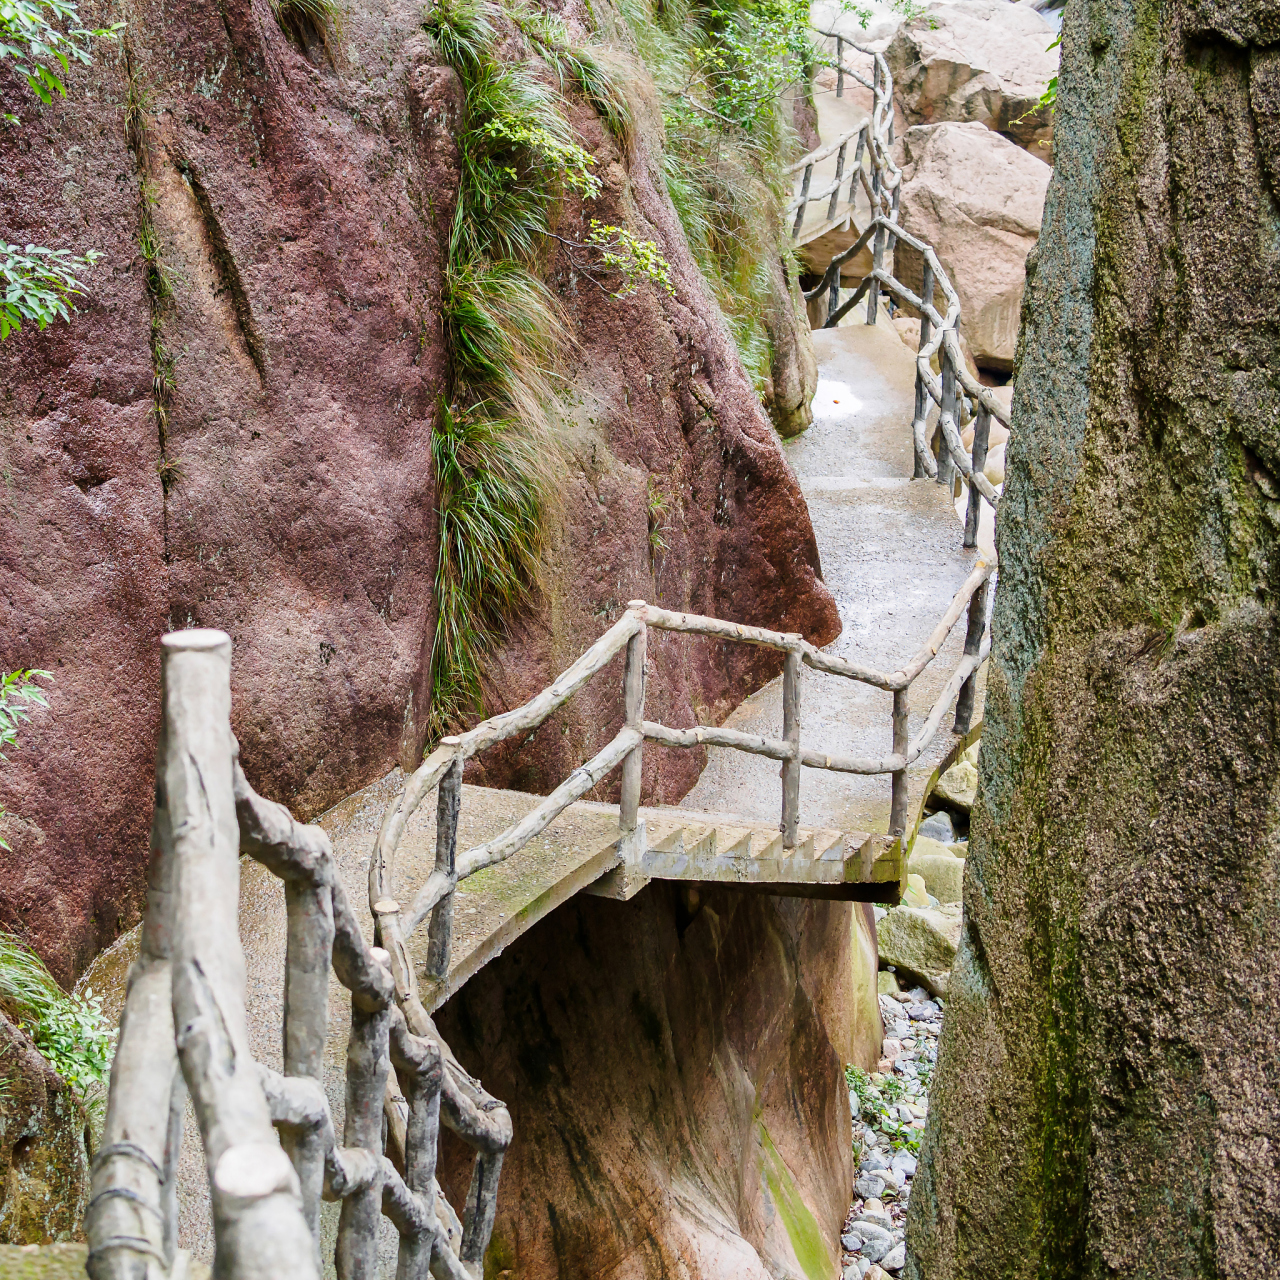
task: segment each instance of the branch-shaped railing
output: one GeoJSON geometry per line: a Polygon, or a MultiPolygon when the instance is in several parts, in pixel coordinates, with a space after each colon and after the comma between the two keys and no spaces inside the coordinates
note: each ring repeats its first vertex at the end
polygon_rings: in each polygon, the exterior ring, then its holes
{"type": "Polygon", "coordinates": [[[897,671],[884,672],[820,651],[799,636],[664,609],[633,601],[623,617],[554,682],[525,705],[485,721],[462,735],[445,738],[408,780],[386,812],[369,865],[369,900],[410,1029],[428,1025],[407,940],[429,918],[425,979],[438,991],[449,973],[453,896],[460,881],[513,855],[620,765],[619,852],[622,863],[638,864],[643,851],[644,830],[638,816],[644,742],[679,748],[716,745],[781,761],[781,828],[783,849],[795,849],[800,821],[799,784],[801,767],[891,777],[890,833],[900,835],[905,829],[908,802],[907,769],[931,744],[948,709],[955,704],[955,731],[967,732],[972,714],[976,674],[989,649],[988,619],[991,566],[980,561],[961,587],[925,645],[897,671]],[[458,855],[457,824],[464,762],[499,741],[534,730],[624,651],[624,724],[612,740],[516,823],[495,838],[458,855]],[[776,649],[783,653],[783,737],[771,739],[717,726],[670,727],[644,719],[647,637],[649,627],[776,649]],[[804,665],[893,693],[891,753],[873,757],[846,757],[801,747],[800,669],[804,665]],[[406,906],[401,904],[394,875],[397,850],[411,816],[433,790],[438,791],[436,866],[406,906]],[[915,738],[908,738],[909,691],[966,610],[968,619],[964,653],[915,738]]]}
{"type": "Polygon", "coordinates": [[[857,138],[847,204],[852,212],[858,185],[866,192],[870,213],[869,223],[855,243],[832,259],[818,284],[803,293],[807,302],[827,295],[826,329],[834,326],[865,298],[867,323],[876,324],[881,288],[920,313],[921,321],[912,430],[915,478],[931,477],[951,487],[957,469],[969,486],[963,545],[976,546],[981,504],[985,500],[995,511],[1000,498],[984,473],[992,417],[1008,428],[1009,416],[1003,405],[968,371],[960,346],[960,300],[931,246],[897,225],[902,175],[893,157],[893,80],[883,55],[855,43],[840,33],[819,30],[816,34],[836,42],[837,94],[842,95],[846,75],[873,93],[873,111],[855,129],[798,161],[789,173],[803,173],[801,188],[787,208],[795,211],[794,231],[798,234],[808,203],[831,196],[829,219],[834,217],[848,143],[857,138]],[[923,257],[922,290],[919,297],[885,267],[899,241],[923,257]],[[839,302],[841,268],[869,244],[873,242],[873,268],[849,299],[839,302]],[[836,182],[817,192],[809,191],[814,167],[834,152],[838,153],[836,182]],[[845,46],[872,57],[872,80],[843,62],[845,46]],[[935,460],[927,436],[929,412],[938,405],[939,458],[935,460]],[[974,430],[972,451],[965,447],[960,434],[971,420],[974,430]],[[934,304],[937,290],[943,294],[946,311],[940,312],[934,304]],[[937,357],[941,373],[935,374],[931,363],[937,357]]]}
{"type": "Polygon", "coordinates": [[[215,1236],[215,1275],[231,1280],[320,1280],[320,1200],[341,1200],[335,1263],[341,1280],[371,1280],[378,1275],[378,1228],[384,1213],[400,1233],[398,1280],[476,1280],[491,1232],[498,1171],[512,1132],[508,1112],[461,1069],[424,1011],[400,1009],[387,953],[366,943],[336,868],[328,836],[320,827],[297,824],[287,809],[257,795],[244,778],[230,726],[230,638],[221,632],[196,630],[164,636],[162,718],[147,907],[138,959],[132,968],[86,1223],[90,1249],[87,1269],[93,1280],[178,1280],[186,1275],[186,1258],[177,1248],[176,1174],[186,1097],[191,1096],[205,1154],[215,1236]],[[282,1074],[263,1067],[251,1056],[245,1017],[245,967],[238,931],[239,853],[243,851],[284,881],[287,915],[282,1074]],[[322,1081],[331,967],[351,999],[343,1140],[336,1136],[322,1081]],[[461,1218],[445,1200],[434,1178],[440,1121],[478,1151],[471,1192],[461,1218]]]}

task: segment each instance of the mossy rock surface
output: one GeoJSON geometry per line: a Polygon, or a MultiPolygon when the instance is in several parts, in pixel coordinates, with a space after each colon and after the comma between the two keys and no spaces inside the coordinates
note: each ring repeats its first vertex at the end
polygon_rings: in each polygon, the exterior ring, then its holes
{"type": "MultiPolygon", "coordinates": [[[[18,1246],[0,1245],[0,1280],[85,1280],[88,1246],[81,1243],[18,1246]]],[[[209,1280],[210,1272],[206,1265],[196,1262],[189,1262],[185,1280],[209,1280]]]]}

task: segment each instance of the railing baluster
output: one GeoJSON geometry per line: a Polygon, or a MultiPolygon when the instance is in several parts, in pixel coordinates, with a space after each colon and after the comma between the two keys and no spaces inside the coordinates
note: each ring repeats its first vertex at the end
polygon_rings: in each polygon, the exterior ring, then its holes
{"type": "MultiPolygon", "coordinates": [[[[970,600],[964,654],[973,655],[979,653],[986,628],[992,580],[988,579],[975,590],[970,600]]],[[[975,702],[978,671],[976,667],[961,686],[957,697],[953,729],[956,734],[963,735],[969,731],[975,702]]]]}
{"type": "Polygon", "coordinates": [[[828,222],[834,219],[839,200],[840,187],[842,182],[847,145],[847,141],[842,143],[838,151],[834,184],[828,208],[827,217],[828,222]]]}
{"type": "Polygon", "coordinates": [[[855,209],[859,181],[861,176],[863,159],[869,125],[859,131],[856,145],[848,198],[851,209],[855,209]]]}
{"type": "Polygon", "coordinates": [[[791,759],[784,761],[781,772],[783,786],[781,830],[784,850],[793,850],[797,844],[799,820],[801,764],[800,755],[800,684],[802,659],[799,650],[790,650],[785,655],[783,682],[783,737],[796,753],[791,759]]]}
{"type": "MultiPolygon", "coordinates": [[[[382,1121],[389,1061],[390,1004],[365,1010],[361,1005],[372,1001],[351,990],[351,1026],[346,1058],[344,1145],[349,1148],[362,1148],[380,1158],[383,1152],[382,1121]]],[[[366,1186],[344,1197],[340,1211],[336,1258],[337,1280],[378,1280],[378,1236],[381,1216],[382,1188],[380,1173],[366,1186]]]]}
{"type": "MultiPolygon", "coordinates": [[[[644,740],[642,736],[640,742],[622,759],[622,786],[618,802],[618,831],[622,837],[620,851],[625,860],[634,860],[644,851],[631,846],[643,844],[645,834],[635,835],[640,828],[640,789],[644,781],[644,740]]],[[[644,625],[628,640],[625,673],[622,678],[623,699],[626,705],[626,727],[638,730],[644,721],[645,664],[649,648],[649,627],[644,625]]],[[[645,600],[630,600],[627,609],[645,609],[645,600]]]]}
{"type": "MultiPolygon", "coordinates": [[[[909,799],[908,790],[908,770],[904,768],[891,774],[891,805],[889,829],[889,835],[901,835],[905,832],[909,799]]],[[[894,691],[893,698],[892,729],[892,749],[895,755],[905,755],[909,745],[909,688],[894,691]]]]}
{"type": "MultiPolygon", "coordinates": [[[[949,346],[945,339],[939,348],[942,373],[942,398],[939,416],[949,415],[954,423],[957,418],[958,401],[956,371],[949,346]]],[[[939,447],[937,483],[948,487],[949,494],[953,494],[956,468],[940,424],[938,428],[940,443],[939,447]]]]}
{"type": "MultiPolygon", "coordinates": [[[[982,472],[987,461],[990,421],[990,413],[984,406],[979,404],[974,424],[974,437],[971,455],[973,472],[982,472]]],[[[975,547],[979,526],[982,498],[976,486],[970,483],[968,490],[968,502],[963,545],[967,548],[975,547]]]]}
{"type": "Polygon", "coordinates": [[[793,239],[798,237],[805,215],[814,166],[810,163],[804,170],[801,189],[799,196],[800,203],[797,209],[792,234],[793,239]]]}
{"type": "Polygon", "coordinates": [[[843,52],[844,42],[843,37],[837,35],[836,42],[837,72],[837,84],[836,95],[838,99],[843,96],[844,79],[843,64],[843,52]]]}
{"type": "MultiPolygon", "coordinates": [[[[881,287],[879,279],[873,276],[870,287],[868,291],[866,323],[870,325],[876,324],[881,287]]],[[[883,269],[884,253],[886,234],[882,224],[878,224],[874,243],[873,272],[879,272],[883,269]]]]}
{"type": "MultiPolygon", "coordinates": [[[[930,404],[929,394],[917,360],[915,387],[915,403],[913,423],[914,478],[926,478],[929,473],[925,458],[928,446],[924,435],[930,404]]],[[[932,305],[934,285],[932,264],[926,258],[923,268],[921,299],[923,304],[932,305]]],[[[932,332],[932,323],[926,310],[922,309],[920,320],[920,337],[918,353],[924,351],[932,332]]]]}
{"type": "MultiPolygon", "coordinates": [[[[464,762],[460,754],[450,766],[441,780],[438,790],[435,869],[452,879],[456,874],[456,846],[464,762]]],[[[455,891],[451,889],[433,909],[430,922],[427,957],[424,969],[425,976],[437,982],[445,981],[449,970],[455,891]]]]}
{"type": "MultiPolygon", "coordinates": [[[[285,1076],[303,1077],[323,1083],[324,1053],[327,1038],[329,979],[334,933],[331,893],[327,886],[316,886],[297,880],[285,879],[287,922],[283,1065],[285,1076]]],[[[325,1150],[323,1135],[315,1129],[286,1129],[280,1137],[298,1175],[302,1195],[303,1213],[312,1237],[317,1268],[321,1267],[319,1221],[325,1150]]]]}

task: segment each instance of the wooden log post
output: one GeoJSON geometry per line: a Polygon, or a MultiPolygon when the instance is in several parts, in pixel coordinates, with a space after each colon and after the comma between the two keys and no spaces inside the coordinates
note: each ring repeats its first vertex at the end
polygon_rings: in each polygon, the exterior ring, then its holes
{"type": "MultiPolygon", "coordinates": [[[[906,767],[891,774],[891,808],[889,834],[899,836],[905,832],[909,799],[907,771],[906,767]]],[[[909,690],[905,687],[893,693],[892,745],[893,753],[905,757],[908,750],[909,690]]]]}
{"type": "Polygon", "coordinates": [[[843,97],[844,80],[843,59],[843,54],[844,42],[843,37],[838,35],[836,38],[837,80],[836,97],[839,98],[843,97]]]}
{"type": "Polygon", "coordinates": [[[836,171],[827,213],[827,221],[834,219],[839,201],[840,188],[843,178],[844,167],[848,143],[847,140],[842,142],[837,153],[836,171]]]}
{"type": "Polygon", "coordinates": [[[862,172],[862,164],[866,143],[867,127],[865,126],[859,131],[851,173],[848,201],[852,213],[856,207],[856,196],[862,172]]]}
{"type": "MultiPolygon", "coordinates": [[[[914,469],[913,478],[926,478],[930,474],[925,456],[928,451],[925,432],[930,405],[930,399],[924,378],[917,363],[915,386],[915,400],[913,426],[914,469]]],[[[932,305],[934,290],[933,266],[926,259],[923,269],[921,300],[927,306],[932,305]]],[[[932,323],[926,310],[921,309],[919,352],[924,350],[932,333],[932,323]]]]}
{"type": "MultiPolygon", "coordinates": [[[[193,629],[162,638],[162,729],[158,786],[177,867],[177,896],[173,950],[173,1014],[179,1058],[202,1135],[210,1186],[215,1236],[215,1274],[243,1280],[314,1280],[318,1275],[312,1241],[303,1214],[298,1179],[275,1134],[261,1079],[249,1047],[244,1006],[245,968],[238,930],[240,837],[233,791],[234,741],[229,727],[231,639],[223,632],[193,629]]],[[[156,1107],[162,1125],[168,1125],[168,1107],[156,1107]]]]}
{"type": "MultiPolygon", "coordinates": [[[[435,871],[446,876],[451,885],[456,879],[456,847],[464,761],[459,753],[441,780],[438,788],[435,871]]],[[[440,983],[447,977],[450,960],[453,914],[455,894],[451,889],[433,909],[429,927],[428,949],[424,973],[429,978],[440,983]]]]}
{"type": "MultiPolygon", "coordinates": [[[[643,735],[639,744],[628,753],[622,762],[619,816],[619,825],[621,837],[620,849],[626,862],[636,861],[643,850],[643,833],[639,819],[643,765],[643,735]]],[[[642,732],[646,687],[647,625],[643,625],[627,643],[624,674],[625,727],[642,732]]],[[[629,601],[628,609],[641,612],[647,607],[644,600],[629,601]]]]}
{"type": "MultiPolygon", "coordinates": [[[[990,421],[990,412],[980,401],[974,424],[974,437],[971,456],[972,472],[981,473],[985,466],[988,452],[990,421]]],[[[968,498],[963,545],[968,549],[976,546],[983,498],[975,484],[970,483],[968,487],[968,498]]]]}
{"type": "MultiPolygon", "coordinates": [[[[327,1038],[328,991],[334,932],[331,893],[327,885],[317,886],[295,878],[284,880],[287,920],[283,1074],[311,1079],[323,1084],[325,1046],[327,1038]]],[[[322,1134],[311,1128],[282,1129],[281,1140],[298,1176],[305,1219],[313,1241],[317,1269],[321,1270],[319,1220],[323,1184],[325,1148],[322,1134]]]]}
{"type": "MultiPolygon", "coordinates": [[[[92,1280],[165,1280],[173,1263],[176,1238],[176,1165],[185,1096],[176,1048],[172,1001],[171,965],[176,887],[176,868],[168,813],[158,787],[152,830],[152,851],[147,873],[147,909],[142,928],[138,958],[130,966],[124,1014],[110,1078],[108,1108],[101,1143],[94,1157],[90,1202],[86,1218],[89,1252],[86,1269],[92,1280]]],[[[158,751],[157,780],[162,780],[163,740],[158,751]]]]}
{"type": "MultiPolygon", "coordinates": [[[[354,984],[351,988],[351,1025],[346,1061],[344,1147],[363,1149],[377,1158],[383,1154],[383,1109],[389,1065],[390,1002],[379,999],[354,984]]],[[[379,1280],[378,1245],[382,1198],[382,1177],[380,1172],[365,1185],[342,1200],[335,1262],[338,1280],[379,1280]]],[[[374,960],[384,963],[390,959],[383,949],[375,949],[374,960]]]]}
{"type": "MultiPolygon", "coordinates": [[[[977,655],[981,649],[983,637],[986,631],[992,582],[988,579],[977,587],[970,601],[964,651],[965,655],[977,655]]],[[[976,694],[976,683],[978,672],[976,667],[961,685],[957,698],[952,732],[961,735],[967,733],[971,726],[976,694]]]]}
{"type": "Polygon", "coordinates": [[[800,651],[788,651],[784,661],[783,690],[783,737],[794,754],[783,762],[781,773],[782,779],[782,816],[780,825],[784,850],[794,850],[798,840],[801,765],[800,746],[800,706],[802,657],[800,651]]]}
{"type": "Polygon", "coordinates": [[[801,189],[799,196],[799,204],[797,208],[792,234],[793,239],[797,238],[804,220],[814,167],[812,163],[805,166],[801,189]]]}
{"type": "MultiPolygon", "coordinates": [[[[877,319],[881,288],[879,279],[873,277],[868,291],[866,323],[873,326],[877,323],[877,319]]],[[[885,254],[886,234],[884,227],[878,223],[875,236],[873,256],[873,272],[882,272],[885,254]]]]}
{"type": "MultiPolygon", "coordinates": [[[[403,1016],[393,1015],[390,1039],[391,1058],[409,1107],[405,1149],[405,1186],[428,1207],[434,1224],[434,1182],[437,1158],[443,1064],[439,1046],[432,1040],[414,1037],[408,1032],[403,1016]]],[[[396,1280],[427,1280],[434,1246],[434,1230],[410,1234],[402,1233],[396,1280]]]]}
{"type": "Polygon", "coordinates": [[[942,373],[942,393],[939,426],[939,445],[937,483],[944,485],[953,493],[955,480],[956,466],[945,437],[942,433],[941,418],[948,415],[954,423],[956,419],[959,400],[956,372],[949,345],[945,340],[939,349],[942,373]]]}

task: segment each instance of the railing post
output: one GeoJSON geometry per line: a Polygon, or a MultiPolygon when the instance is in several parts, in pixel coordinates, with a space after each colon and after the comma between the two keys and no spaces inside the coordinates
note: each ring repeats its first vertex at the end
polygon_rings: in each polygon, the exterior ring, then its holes
{"type": "MultiPolygon", "coordinates": [[[[246,1280],[309,1280],[317,1276],[314,1247],[303,1216],[297,1177],[276,1136],[260,1076],[249,1046],[244,1003],[245,967],[238,926],[240,835],[233,790],[234,745],[229,724],[231,639],[223,631],[193,630],[163,636],[161,743],[159,761],[157,826],[162,828],[176,862],[177,899],[173,939],[173,1009],[179,1056],[203,1140],[215,1228],[215,1274],[246,1280]]],[[[168,1121],[166,1100],[157,1099],[160,1121],[168,1121]]]]}
{"type": "Polygon", "coordinates": [[[840,147],[837,154],[836,170],[833,189],[828,208],[827,221],[830,222],[835,216],[839,198],[839,192],[843,176],[846,153],[848,144],[846,140],[840,147]]]}
{"type": "MultiPolygon", "coordinates": [[[[308,1078],[323,1083],[331,958],[335,931],[331,892],[327,886],[318,887],[299,880],[284,881],[287,920],[283,1067],[285,1076],[308,1078]]],[[[319,1128],[283,1128],[280,1140],[298,1175],[302,1195],[303,1213],[312,1237],[317,1268],[321,1270],[319,1220],[326,1144],[319,1128]]]]}
{"type": "Polygon", "coordinates": [[[843,50],[844,42],[843,37],[837,35],[836,42],[837,66],[837,84],[836,95],[838,99],[843,96],[844,77],[843,76],[843,50]]]}
{"type": "Polygon", "coordinates": [[[805,168],[799,197],[799,201],[792,233],[792,239],[797,238],[804,220],[814,165],[809,163],[805,168]]]}
{"type": "Polygon", "coordinates": [[[878,223],[874,243],[873,276],[868,293],[866,324],[876,325],[880,293],[880,281],[877,275],[883,268],[886,233],[883,225],[878,223]]]}
{"type": "Polygon", "coordinates": [[[783,834],[783,848],[792,851],[797,845],[799,821],[801,762],[800,757],[800,697],[801,653],[796,650],[788,650],[785,656],[783,680],[783,736],[795,754],[784,762],[781,771],[783,785],[781,830],[783,834]]]}
{"type": "Polygon", "coordinates": [[[856,209],[856,201],[859,181],[861,177],[862,163],[865,149],[867,129],[865,127],[859,131],[851,174],[848,200],[852,210],[856,209]]]}
{"type": "Polygon", "coordinates": [[[949,492],[954,491],[955,464],[950,452],[950,448],[941,427],[941,417],[949,415],[953,423],[957,422],[958,414],[957,378],[950,349],[945,337],[939,348],[941,365],[942,395],[938,430],[939,434],[939,446],[937,483],[948,486],[949,492]]]}
{"type": "MultiPolygon", "coordinates": [[[[644,825],[639,818],[643,765],[643,739],[625,758],[622,763],[619,814],[619,852],[625,863],[639,863],[644,851],[644,825]]],[[[647,650],[647,625],[642,623],[641,628],[628,641],[625,660],[624,683],[625,725],[639,731],[644,718],[647,650]]],[[[642,613],[646,606],[644,600],[629,601],[628,609],[642,613]]]]}
{"type": "MultiPolygon", "coordinates": [[[[905,832],[908,807],[908,773],[906,767],[891,774],[891,805],[889,834],[900,836],[905,832]]],[[[892,747],[894,754],[906,755],[908,744],[909,690],[905,688],[893,691],[892,747]]]]}
{"type": "MultiPolygon", "coordinates": [[[[456,848],[463,768],[463,756],[457,755],[441,780],[438,789],[435,868],[452,878],[456,872],[456,848]]],[[[424,972],[429,979],[439,982],[447,977],[449,967],[455,891],[451,890],[433,909],[429,927],[428,949],[424,972]]],[[[447,744],[452,740],[444,738],[443,743],[447,744]]]]}
{"type": "MultiPolygon", "coordinates": [[[[924,435],[929,409],[929,396],[924,377],[917,362],[913,432],[914,466],[913,478],[924,478],[928,476],[928,470],[924,460],[924,454],[928,447],[924,435]]],[[[925,307],[932,305],[934,289],[934,281],[932,265],[926,257],[923,268],[921,299],[925,307]]],[[[919,353],[923,351],[932,333],[932,324],[926,309],[921,310],[919,353]]]]}
{"type": "MultiPolygon", "coordinates": [[[[974,424],[974,437],[971,455],[972,472],[980,475],[987,461],[990,421],[989,411],[980,402],[974,424]]],[[[967,548],[975,547],[983,499],[971,478],[969,485],[963,546],[967,548]]]]}
{"type": "MultiPolygon", "coordinates": [[[[987,624],[988,608],[992,584],[990,577],[975,590],[970,600],[964,654],[970,656],[979,653],[987,624]]],[[[959,735],[967,733],[970,729],[976,694],[977,669],[975,669],[960,687],[956,703],[953,732],[959,735]]]]}

